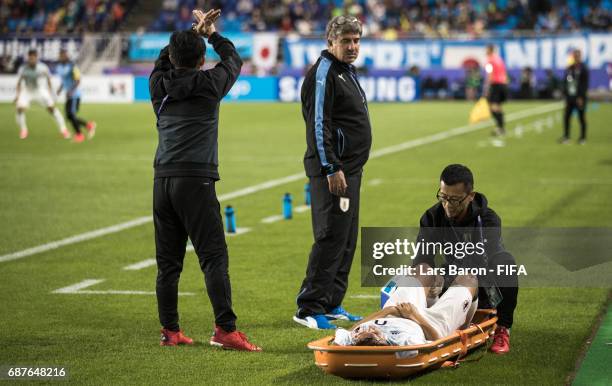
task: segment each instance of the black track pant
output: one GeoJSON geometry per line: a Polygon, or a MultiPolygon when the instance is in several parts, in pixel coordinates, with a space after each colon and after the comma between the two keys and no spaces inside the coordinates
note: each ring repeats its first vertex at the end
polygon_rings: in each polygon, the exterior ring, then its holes
{"type": "MultiPolygon", "coordinates": [[[[519,284],[517,275],[504,274],[494,280],[499,287],[503,299],[497,307],[498,325],[508,328],[512,328],[514,314],[517,304],[519,284]]],[[[517,264],[514,258],[509,252],[502,252],[490,257],[488,267],[496,272],[498,266],[512,266],[517,264]]],[[[488,304],[488,298],[482,287],[479,290],[479,308],[490,308],[488,304]]]]}
{"type": "Polygon", "coordinates": [[[341,207],[341,198],[330,193],[326,177],[310,177],[312,221],[314,241],[310,254],[306,274],[297,298],[298,309],[296,315],[302,317],[317,314],[325,314],[341,304],[347,291],[349,276],[358,236],[359,194],[362,175],[346,176],[348,187],[346,196],[349,200],[346,212],[341,207]]]}
{"type": "Polygon", "coordinates": [[[586,133],[587,127],[585,114],[586,108],[586,100],[585,98],[582,107],[578,107],[577,103],[576,98],[566,98],[565,112],[564,119],[564,138],[570,138],[570,124],[571,116],[574,110],[577,110],[581,129],[580,139],[586,139],[586,133]]]}
{"type": "Polygon", "coordinates": [[[205,278],[205,283],[209,298],[212,304],[215,317],[215,324],[229,332],[235,330],[236,316],[232,309],[230,281],[228,271],[228,256],[219,203],[216,196],[214,180],[203,177],[163,177],[154,179],[154,192],[153,196],[156,255],[158,270],[156,290],[160,323],[165,328],[176,331],[179,327],[179,318],[177,309],[179,280],[182,269],[188,235],[192,242],[205,278]]]}
{"type": "Polygon", "coordinates": [[[66,116],[71,123],[75,132],[80,134],[82,126],[86,126],[87,122],[77,116],[78,111],[80,106],[80,98],[66,98],[65,109],[66,116]]]}

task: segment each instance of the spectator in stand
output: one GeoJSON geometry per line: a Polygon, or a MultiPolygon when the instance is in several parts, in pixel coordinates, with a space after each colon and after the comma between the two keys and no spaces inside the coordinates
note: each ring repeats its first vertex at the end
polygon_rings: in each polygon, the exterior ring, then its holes
{"type": "Polygon", "coordinates": [[[545,79],[542,87],[540,90],[539,97],[543,99],[555,99],[559,98],[561,93],[560,90],[560,82],[552,69],[547,69],[545,72],[545,79]]]}
{"type": "Polygon", "coordinates": [[[531,99],[535,96],[536,84],[536,78],[534,73],[531,67],[526,67],[522,70],[520,78],[519,95],[520,99],[531,99]]]}

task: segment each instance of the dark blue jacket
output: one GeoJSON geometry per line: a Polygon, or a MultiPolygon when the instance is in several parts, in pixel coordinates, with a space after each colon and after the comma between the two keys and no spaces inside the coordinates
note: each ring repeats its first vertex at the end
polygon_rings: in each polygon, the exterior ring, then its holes
{"type": "Polygon", "coordinates": [[[372,139],[368,108],[365,94],[357,79],[354,66],[339,61],[325,49],[316,64],[307,72],[301,91],[302,111],[306,127],[307,149],[304,158],[305,171],[309,177],[329,175],[341,169],[347,175],[360,174],[369,156],[372,139]]]}

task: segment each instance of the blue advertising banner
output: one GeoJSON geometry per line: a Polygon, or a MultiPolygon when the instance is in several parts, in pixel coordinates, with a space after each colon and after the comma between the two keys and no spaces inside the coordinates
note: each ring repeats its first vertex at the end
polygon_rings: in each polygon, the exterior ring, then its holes
{"type": "MultiPolygon", "coordinates": [[[[155,60],[158,56],[160,51],[169,43],[170,33],[154,33],[136,34],[130,34],[129,43],[129,59],[133,61],[150,61],[155,60]]],[[[234,44],[241,57],[245,59],[251,58],[253,54],[253,35],[241,33],[223,33],[223,36],[231,40],[234,44]]],[[[220,59],[210,44],[207,43],[206,58],[215,61],[220,59]]]]}
{"type": "MultiPolygon", "coordinates": [[[[224,99],[226,101],[278,101],[278,77],[273,77],[240,76],[237,81],[224,99]]],[[[134,77],[134,101],[150,101],[150,96],[148,86],[148,78],[143,76],[134,77]]]]}
{"type": "MultiPolygon", "coordinates": [[[[435,39],[386,41],[365,39],[361,42],[360,55],[354,64],[358,67],[366,67],[376,69],[406,69],[410,67],[454,69],[461,68],[467,63],[475,61],[482,66],[486,59],[485,48],[489,43],[497,46],[509,69],[517,69],[528,67],[535,69],[562,69],[566,67],[569,54],[575,48],[582,50],[584,62],[592,69],[602,69],[608,62],[612,62],[612,33],[584,33],[551,37],[499,39],[480,39],[461,41],[435,39]]],[[[318,39],[287,38],[283,43],[284,59],[288,66],[298,70],[316,62],[322,50],[326,48],[325,41],[318,39]]]]}
{"type": "MultiPolygon", "coordinates": [[[[380,76],[359,76],[359,82],[363,89],[369,102],[411,102],[420,98],[420,87],[419,80],[407,75],[400,76],[396,75],[380,76]]],[[[278,95],[279,100],[283,102],[296,102],[300,101],[300,92],[304,77],[288,76],[280,76],[278,86],[279,90],[278,95]]]]}

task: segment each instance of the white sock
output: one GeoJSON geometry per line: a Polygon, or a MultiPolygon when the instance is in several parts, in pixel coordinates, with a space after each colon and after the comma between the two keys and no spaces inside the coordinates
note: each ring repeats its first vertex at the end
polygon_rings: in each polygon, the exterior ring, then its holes
{"type": "Polygon", "coordinates": [[[27,130],[25,113],[23,112],[17,112],[16,115],[16,120],[18,127],[19,125],[20,131],[21,129],[25,129],[27,130]]]}
{"type": "Polygon", "coordinates": [[[62,132],[66,130],[66,127],[64,119],[62,115],[58,109],[56,108],[54,108],[53,113],[53,115],[55,119],[59,129],[61,133],[62,132]]]}

